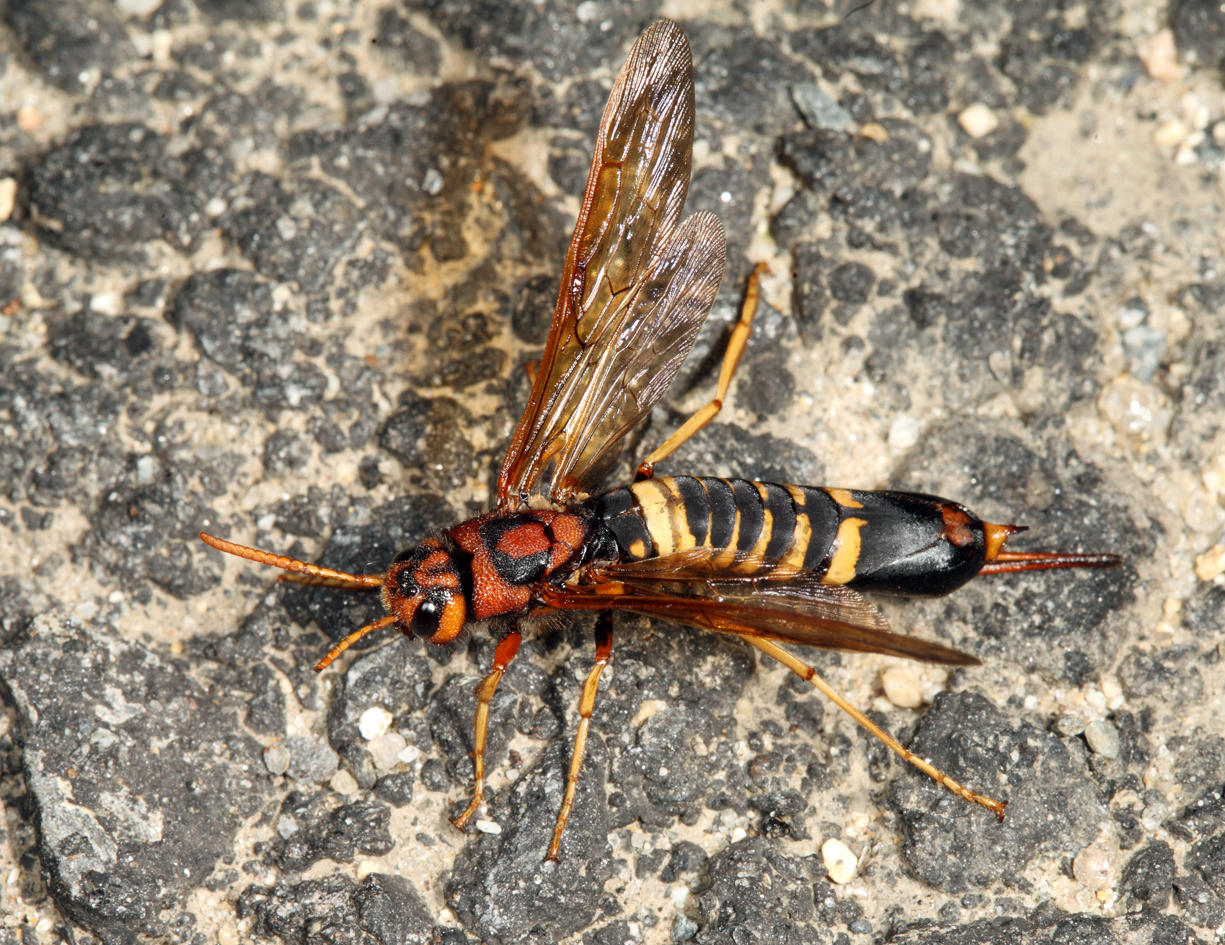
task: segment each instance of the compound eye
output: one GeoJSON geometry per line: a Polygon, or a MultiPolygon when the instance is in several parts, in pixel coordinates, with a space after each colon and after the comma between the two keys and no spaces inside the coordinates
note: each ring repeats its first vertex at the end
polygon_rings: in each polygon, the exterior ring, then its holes
{"type": "Polygon", "coordinates": [[[417,608],[412,616],[409,629],[414,636],[423,637],[430,637],[437,631],[443,608],[443,603],[435,594],[425,598],[417,608]]]}

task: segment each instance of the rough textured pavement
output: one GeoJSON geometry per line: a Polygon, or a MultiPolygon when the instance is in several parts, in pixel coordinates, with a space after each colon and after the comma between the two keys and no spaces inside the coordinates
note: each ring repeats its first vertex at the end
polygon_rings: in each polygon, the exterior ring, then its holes
{"type": "Polygon", "coordinates": [[[910,771],[804,686],[739,643],[635,619],[622,619],[561,864],[543,866],[591,644],[589,619],[559,620],[530,636],[494,701],[489,806],[468,836],[448,825],[470,789],[472,687],[492,658],[492,641],[478,633],[443,651],[400,638],[367,644],[319,677],[310,668],[334,639],[378,615],[378,600],[275,585],[273,572],[207,550],[200,529],[345,569],[379,571],[405,545],[483,508],[544,336],[600,110],[630,42],[667,4],[190,0],[0,0],[0,943],[22,943],[907,943],[1213,943],[1225,921],[1225,261],[1225,17],[1216,1],[1092,3],[712,4],[681,18],[696,55],[697,149],[689,206],[717,211],[729,231],[728,273],[706,333],[636,451],[641,456],[706,396],[751,265],[771,263],[758,325],[724,416],[660,470],[947,494],[988,518],[1031,525],[1020,547],[1118,551],[1127,562],[1117,571],[985,578],[944,601],[885,603],[894,625],[969,650],[984,665],[950,674],[883,658],[811,654],[830,679],[889,729],[968,785],[1011,801],[1002,825],[910,771]],[[836,838],[856,859],[833,883],[822,847],[836,838]]]}

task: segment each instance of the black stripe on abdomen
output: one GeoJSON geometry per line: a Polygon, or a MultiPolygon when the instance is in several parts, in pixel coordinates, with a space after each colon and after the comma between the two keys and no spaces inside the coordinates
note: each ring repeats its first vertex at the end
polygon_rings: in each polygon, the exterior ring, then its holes
{"type": "Polygon", "coordinates": [[[765,520],[762,499],[754,483],[739,479],[730,481],[739,522],[736,537],[736,550],[745,553],[753,551],[761,535],[765,520]]]}
{"type": "Polygon", "coordinates": [[[595,512],[609,527],[625,557],[633,559],[677,553],[697,547],[749,556],[762,563],[826,573],[841,520],[840,505],[825,489],[723,478],[680,476],[651,479],[606,494],[595,500],[595,512]]]}
{"type": "Polygon", "coordinates": [[[763,554],[767,560],[776,561],[781,560],[795,540],[797,518],[796,509],[791,495],[784,487],[773,483],[759,483],[759,489],[765,492],[764,505],[771,521],[771,532],[763,554]]]}

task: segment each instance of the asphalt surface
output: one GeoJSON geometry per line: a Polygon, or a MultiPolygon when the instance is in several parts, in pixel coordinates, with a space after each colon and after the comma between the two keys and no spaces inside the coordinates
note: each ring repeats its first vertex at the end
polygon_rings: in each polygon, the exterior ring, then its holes
{"type": "Polygon", "coordinates": [[[0,0],[0,873],[0,942],[523,943],[1091,943],[1220,941],[1225,917],[1225,670],[1221,663],[1225,600],[1225,16],[1216,3],[805,5],[504,4],[442,0],[418,4],[0,0]],[[466,836],[447,823],[469,796],[473,686],[491,662],[494,640],[478,631],[443,649],[399,637],[365,642],[320,676],[311,667],[335,640],[381,613],[376,597],[276,585],[273,572],[205,548],[200,529],[341,569],[375,572],[428,533],[490,507],[496,469],[529,387],[523,365],[539,355],[606,91],[634,37],[659,13],[678,16],[694,50],[698,132],[688,209],[713,209],[728,229],[727,274],[709,322],[680,378],[631,452],[641,457],[708,396],[751,267],[768,261],[762,309],[726,411],[659,471],[930,492],[961,501],[987,519],[1030,525],[1017,548],[1118,552],[1118,570],[984,577],[945,600],[882,602],[893,625],[969,651],[984,664],[950,673],[881,657],[806,653],[834,684],[907,744],[971,787],[1010,802],[1002,824],[902,764],[800,681],[741,643],[637,618],[620,619],[561,863],[543,865],[591,652],[591,619],[560,619],[532,629],[493,703],[488,804],[466,836]]]}

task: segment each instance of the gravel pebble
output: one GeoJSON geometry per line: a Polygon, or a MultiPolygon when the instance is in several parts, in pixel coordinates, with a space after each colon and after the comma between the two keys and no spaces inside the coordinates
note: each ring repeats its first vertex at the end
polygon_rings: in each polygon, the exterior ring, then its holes
{"type": "Polygon", "coordinates": [[[291,757],[290,752],[282,742],[265,748],[264,755],[264,763],[269,772],[275,775],[282,775],[287,771],[291,757]]]}
{"type": "Polygon", "coordinates": [[[1173,31],[1167,28],[1160,31],[1139,46],[1138,55],[1150,77],[1159,81],[1173,81],[1181,76],[1182,68],[1179,60],[1173,31]]]}
{"type": "Polygon", "coordinates": [[[1076,737],[1083,733],[1085,729],[1085,720],[1081,716],[1074,713],[1063,713],[1057,719],[1055,725],[1056,730],[1062,737],[1076,737]]]}
{"type": "Polygon", "coordinates": [[[964,109],[958,116],[957,122],[970,138],[979,139],[995,131],[999,124],[999,120],[989,106],[980,102],[976,102],[964,109]]]}
{"type": "Polygon", "coordinates": [[[10,177],[0,178],[0,222],[4,222],[9,219],[14,209],[18,187],[16,179],[10,177]]]}
{"type": "Polygon", "coordinates": [[[1101,412],[1120,434],[1154,439],[1164,437],[1173,415],[1167,399],[1155,386],[1145,384],[1127,374],[1110,382],[1105,388],[1099,399],[1098,405],[1101,412]]]}
{"type": "Polygon", "coordinates": [[[290,736],[282,743],[290,755],[289,765],[285,773],[294,780],[324,783],[330,780],[337,770],[339,762],[337,754],[328,746],[317,739],[305,736],[290,736]]]}
{"type": "Polygon", "coordinates": [[[836,838],[830,838],[822,844],[821,851],[823,859],[829,878],[836,884],[844,884],[848,882],[854,877],[857,867],[857,859],[848,846],[842,841],[836,838]]]}
{"type": "Polygon", "coordinates": [[[1119,756],[1120,742],[1118,731],[1112,723],[1106,720],[1100,720],[1088,723],[1085,728],[1085,736],[1090,749],[1097,754],[1108,759],[1114,759],[1119,756]]]}
{"type": "Polygon", "coordinates": [[[363,738],[370,741],[384,734],[388,731],[393,720],[391,713],[381,706],[376,706],[365,710],[359,718],[358,727],[363,738]]]}
{"type": "Polygon", "coordinates": [[[1111,884],[1115,858],[1111,851],[1095,844],[1082,849],[1073,860],[1072,868],[1074,876],[1079,883],[1090,890],[1100,890],[1108,888],[1111,884]]]}
{"type": "Polygon", "coordinates": [[[916,708],[923,704],[922,684],[919,677],[911,668],[901,666],[887,668],[881,675],[881,683],[883,692],[887,700],[893,705],[904,708],[916,708]]]}
{"type": "Polygon", "coordinates": [[[696,922],[684,915],[678,915],[674,920],[671,931],[671,939],[675,942],[683,942],[691,940],[696,934],[699,928],[696,922]]]}
{"type": "Polygon", "coordinates": [[[399,763],[401,754],[407,746],[407,740],[397,732],[389,732],[371,740],[368,746],[376,769],[381,770],[387,770],[399,763]]]}
{"type": "Polygon", "coordinates": [[[793,84],[790,89],[792,100],[803,119],[810,127],[834,131],[846,130],[854,120],[850,113],[815,84],[806,82],[793,84]]]}
{"type": "Polygon", "coordinates": [[[359,790],[359,786],[356,780],[351,773],[343,769],[339,769],[330,780],[329,787],[337,794],[343,796],[348,796],[356,794],[359,790]]]}

